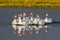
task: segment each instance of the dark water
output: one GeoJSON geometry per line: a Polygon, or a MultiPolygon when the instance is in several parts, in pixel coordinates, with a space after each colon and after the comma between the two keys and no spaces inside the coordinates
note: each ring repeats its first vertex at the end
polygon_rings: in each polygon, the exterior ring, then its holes
{"type": "Polygon", "coordinates": [[[41,8],[43,9],[39,8],[35,9],[29,8],[0,8],[0,25],[3,25],[1,26],[0,27],[0,40],[60,40],[60,24],[56,23],[57,24],[53,24],[49,25],[53,27],[49,28],[49,31],[46,33],[42,28],[39,32],[39,34],[36,34],[34,31],[32,35],[31,36],[28,32],[25,36],[21,37],[19,37],[13,33],[13,29],[11,25],[8,24],[12,24],[11,23],[13,19],[14,14],[15,15],[19,15],[17,14],[25,12],[27,15],[28,17],[30,12],[31,14],[31,11],[34,15],[34,18],[36,14],[37,16],[37,14],[41,16],[40,17],[44,19],[45,17],[45,13],[48,13],[49,15],[49,17],[53,18],[53,22],[54,21],[60,22],[60,8],[54,9],[45,9],[41,8]]]}

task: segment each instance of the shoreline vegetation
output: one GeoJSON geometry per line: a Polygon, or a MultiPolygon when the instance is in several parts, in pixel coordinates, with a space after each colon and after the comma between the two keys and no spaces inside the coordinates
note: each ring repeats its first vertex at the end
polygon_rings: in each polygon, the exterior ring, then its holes
{"type": "Polygon", "coordinates": [[[58,0],[48,0],[50,1],[46,0],[0,0],[0,7],[16,7],[25,8],[23,7],[30,8],[59,8],[60,6],[60,1],[58,0]]]}

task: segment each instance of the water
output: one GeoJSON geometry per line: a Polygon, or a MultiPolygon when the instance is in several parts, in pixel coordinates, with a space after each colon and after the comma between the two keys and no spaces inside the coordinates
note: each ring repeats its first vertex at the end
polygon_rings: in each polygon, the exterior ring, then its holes
{"type": "Polygon", "coordinates": [[[60,40],[60,24],[56,23],[57,24],[53,24],[49,25],[53,27],[50,27],[48,32],[47,33],[43,30],[45,29],[41,29],[39,32],[39,34],[37,34],[36,35],[35,30],[31,36],[28,32],[25,36],[21,37],[19,37],[13,33],[13,29],[11,25],[8,24],[12,24],[11,23],[13,19],[13,16],[16,15],[18,15],[20,13],[24,13],[24,11],[27,15],[28,17],[30,12],[31,14],[31,11],[34,15],[34,17],[38,14],[40,17],[44,19],[45,17],[45,13],[48,13],[49,15],[49,17],[53,18],[54,21],[60,22],[60,8],[54,9],[49,9],[39,8],[35,9],[29,8],[0,8],[0,25],[3,25],[1,26],[0,27],[0,40],[60,40]]]}

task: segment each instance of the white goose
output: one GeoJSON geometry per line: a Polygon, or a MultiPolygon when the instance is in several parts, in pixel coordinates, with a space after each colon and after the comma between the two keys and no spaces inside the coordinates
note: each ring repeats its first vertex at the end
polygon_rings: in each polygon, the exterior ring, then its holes
{"type": "MultiPolygon", "coordinates": [[[[40,21],[39,15],[37,15],[33,22],[35,24],[39,24],[39,19],[40,21]]],[[[39,31],[39,25],[38,27],[36,26],[32,26],[35,28],[36,32],[37,35],[39,31]]]]}
{"type": "Polygon", "coordinates": [[[22,26],[22,30],[23,28],[22,32],[24,36],[25,35],[26,27],[26,13],[23,13],[22,24],[25,26],[22,26]]]}
{"type": "MultiPolygon", "coordinates": [[[[33,24],[33,15],[34,14],[30,13],[29,23],[27,24],[33,24]]],[[[29,33],[32,34],[32,32],[33,26],[29,26],[29,33]]]]}
{"type": "Polygon", "coordinates": [[[46,14],[46,18],[44,20],[45,23],[52,23],[52,18],[48,18],[48,14],[46,14]]]}
{"type": "Polygon", "coordinates": [[[15,14],[14,19],[12,22],[12,26],[14,30],[14,33],[16,33],[17,25],[16,27],[17,22],[17,18],[16,20],[17,16],[15,14]]]}
{"type": "MultiPolygon", "coordinates": [[[[18,36],[22,36],[21,30],[22,32],[22,26],[18,26],[18,36]]],[[[21,20],[22,14],[19,14],[18,17],[18,24],[22,24],[22,18],[21,20]]]]}

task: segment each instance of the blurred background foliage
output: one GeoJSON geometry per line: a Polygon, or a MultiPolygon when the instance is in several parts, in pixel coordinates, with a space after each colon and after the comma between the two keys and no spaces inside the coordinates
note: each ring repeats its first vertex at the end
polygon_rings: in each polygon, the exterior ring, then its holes
{"type": "Polygon", "coordinates": [[[0,0],[0,7],[60,7],[60,0],[0,0]]]}

